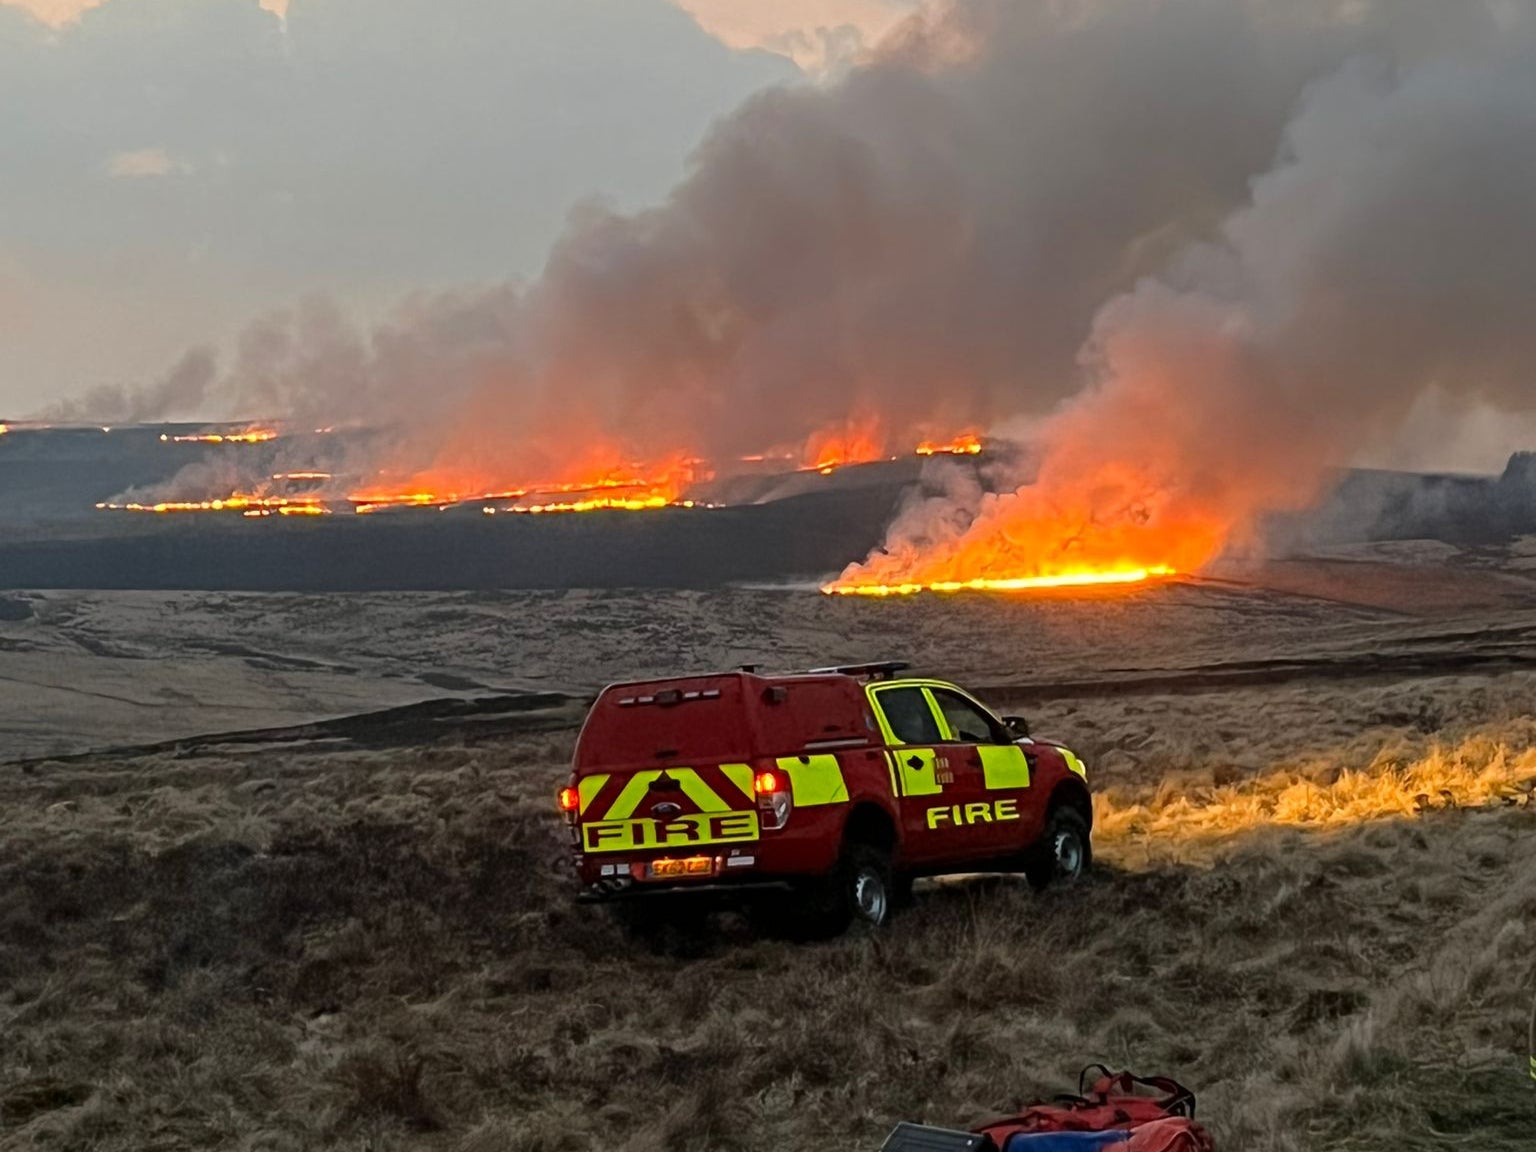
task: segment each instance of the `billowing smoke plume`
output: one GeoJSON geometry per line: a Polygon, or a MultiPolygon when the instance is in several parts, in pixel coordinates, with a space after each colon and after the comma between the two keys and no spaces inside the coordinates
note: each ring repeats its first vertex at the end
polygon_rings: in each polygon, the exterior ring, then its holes
{"type": "Polygon", "coordinates": [[[1536,27],[1529,7],[1469,4],[1393,5],[1388,37],[1307,88],[1288,122],[1276,164],[1253,181],[1250,202],[1227,218],[1212,241],[1187,248],[1160,274],[1104,305],[1082,358],[1091,383],[1042,430],[1043,459],[1033,482],[1001,495],[977,495],[959,519],[952,499],[916,505],[893,527],[886,551],[844,575],[847,584],[925,583],[1114,567],[1196,567],[1237,540],[1260,511],[1301,507],[1315,499],[1328,468],[1395,431],[1418,398],[1430,392],[1514,408],[1536,406],[1536,333],[1526,320],[1536,299],[1536,75],[1536,27]]]}
{"type": "Polygon", "coordinates": [[[1114,561],[1198,565],[1262,511],[1312,500],[1325,469],[1393,428],[1424,389],[1514,406],[1529,401],[1536,277],[1536,9],[1522,0],[964,0],[912,20],[838,84],[769,90],[720,123],[697,151],[690,174],[657,209],[626,217],[591,204],[576,211],[537,282],[412,301],[370,334],[315,302],[254,327],[205,395],[231,417],[283,415],[310,427],[354,422],[393,428],[365,470],[458,491],[491,490],[620,461],[723,460],[809,442],[830,428],[874,429],[891,446],[1022,417],[1043,417],[1034,482],[998,496],[974,490],[910,509],[859,580],[926,580],[1114,561]]]}

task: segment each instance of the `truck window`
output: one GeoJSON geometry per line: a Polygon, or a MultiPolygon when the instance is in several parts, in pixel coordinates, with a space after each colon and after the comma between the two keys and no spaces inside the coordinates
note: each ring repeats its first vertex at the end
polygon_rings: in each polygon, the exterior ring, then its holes
{"type": "Polygon", "coordinates": [[[941,741],[942,737],[936,720],[923,690],[918,687],[897,687],[876,692],[876,701],[897,740],[909,744],[933,744],[941,741]]]}
{"type": "Polygon", "coordinates": [[[983,710],[966,698],[957,693],[936,688],[931,691],[956,741],[965,743],[988,744],[1001,744],[1010,742],[1002,733],[997,722],[983,710]]]}

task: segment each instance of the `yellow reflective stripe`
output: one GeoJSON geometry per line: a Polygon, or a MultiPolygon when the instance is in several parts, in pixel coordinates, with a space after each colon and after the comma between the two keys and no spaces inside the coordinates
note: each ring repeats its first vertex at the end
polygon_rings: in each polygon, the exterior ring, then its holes
{"type": "Polygon", "coordinates": [[[755,800],[755,794],[753,788],[755,775],[751,766],[744,763],[720,764],[721,770],[746,796],[750,800],[755,800]]]}
{"type": "Polygon", "coordinates": [[[935,795],[943,792],[943,785],[937,780],[937,752],[931,748],[916,749],[909,747],[900,747],[893,752],[899,763],[903,794],[909,796],[935,795]],[[921,764],[914,766],[908,762],[914,758],[919,759],[921,764]]]}
{"type": "Polygon", "coordinates": [[[900,795],[896,768],[894,756],[889,750],[884,754],[890,780],[891,790],[893,798],[900,795]]]}
{"type": "Polygon", "coordinates": [[[675,768],[667,771],[668,775],[677,780],[683,792],[694,805],[703,813],[727,812],[731,810],[731,806],[723,800],[702,780],[693,768],[675,768]]]}
{"type": "Polygon", "coordinates": [[[1086,767],[1083,761],[1072,752],[1064,747],[1060,751],[1068,769],[1078,775],[1086,782],[1086,767]]]}
{"type": "Polygon", "coordinates": [[[645,770],[637,773],[630,778],[617,798],[604,817],[608,821],[629,819],[648,790],[651,783],[662,775],[660,770],[645,770]]]}
{"type": "Polygon", "coordinates": [[[834,754],[821,754],[796,757],[783,757],[776,760],[777,767],[789,776],[793,803],[798,807],[805,807],[847,802],[849,798],[838,759],[834,754]]]}
{"type": "Polygon", "coordinates": [[[867,685],[865,691],[872,710],[885,742],[889,745],[895,745],[901,743],[896,737],[884,713],[883,707],[878,698],[879,694],[874,686],[867,685]]]}
{"type": "Polygon", "coordinates": [[[578,782],[579,806],[578,813],[585,813],[588,807],[610,778],[609,774],[600,774],[581,778],[578,782]]]}
{"type": "Polygon", "coordinates": [[[979,753],[982,764],[985,788],[989,790],[996,789],[1020,789],[1030,787],[1030,773],[1027,759],[1023,750],[1016,745],[993,746],[979,746],[979,753]]]}

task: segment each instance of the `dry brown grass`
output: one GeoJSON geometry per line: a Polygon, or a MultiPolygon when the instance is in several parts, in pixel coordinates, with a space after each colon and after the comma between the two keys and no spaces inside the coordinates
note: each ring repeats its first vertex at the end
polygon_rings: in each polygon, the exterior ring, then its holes
{"type": "MultiPolygon", "coordinates": [[[[1061,1089],[1091,1059],[1173,1074],[1193,1085],[1224,1151],[1530,1149],[1536,1113],[1522,1054],[1536,936],[1536,811],[1497,800],[1536,765],[1536,733],[1509,700],[1456,703],[1484,686],[1439,687],[1445,722],[1383,721],[1330,756],[1320,745],[1224,776],[1220,755],[1142,745],[1159,778],[1107,754],[1131,732],[1121,703],[1084,704],[1075,714],[1105,760],[1101,872],[1084,888],[1037,897],[1011,878],[933,885],[889,931],[809,946],[753,938],[735,917],[659,951],[636,948],[602,912],[573,906],[551,799],[571,734],[377,753],[282,749],[46,764],[0,779],[0,1148],[464,1149],[474,1150],[874,1148],[898,1118],[962,1124],[1061,1089]]],[[[1218,728],[1251,711],[1244,698],[1206,697],[1203,722],[1218,728]]],[[[1300,748],[1267,729],[1259,743],[1300,748]]]]}

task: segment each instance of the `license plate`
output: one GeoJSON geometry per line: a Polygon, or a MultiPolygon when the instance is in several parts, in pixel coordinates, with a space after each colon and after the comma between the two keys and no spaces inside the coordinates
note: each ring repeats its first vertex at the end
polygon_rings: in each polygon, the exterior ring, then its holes
{"type": "Polygon", "coordinates": [[[699,877],[713,875],[714,861],[712,857],[699,856],[679,859],[663,859],[651,861],[648,867],[647,875],[651,878],[699,877]]]}

